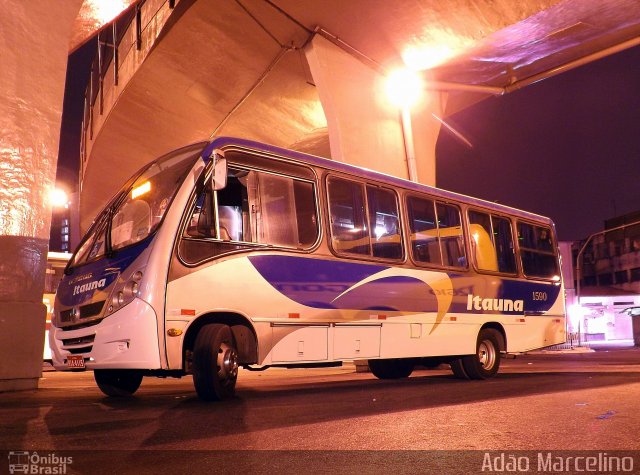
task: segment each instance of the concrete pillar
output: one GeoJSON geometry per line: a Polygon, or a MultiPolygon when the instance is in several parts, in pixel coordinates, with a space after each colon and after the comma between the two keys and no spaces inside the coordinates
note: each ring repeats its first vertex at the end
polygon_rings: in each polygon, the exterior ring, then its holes
{"type": "MultiPolygon", "coordinates": [[[[316,35],[307,46],[305,52],[327,121],[331,151],[333,159],[368,168],[399,177],[409,178],[400,110],[390,103],[385,93],[385,77],[321,35],[316,35]]],[[[447,97],[446,93],[431,93],[426,91],[423,100],[412,109],[411,118],[413,144],[417,163],[418,182],[435,185],[435,146],[441,124],[434,116],[443,117],[447,97]]]]}
{"type": "Polygon", "coordinates": [[[72,26],[83,0],[55,2],[48,0],[3,0],[0,22],[0,155],[0,391],[35,388],[41,373],[46,308],[42,302],[51,213],[48,192],[54,186],[69,41],[72,26]]]}

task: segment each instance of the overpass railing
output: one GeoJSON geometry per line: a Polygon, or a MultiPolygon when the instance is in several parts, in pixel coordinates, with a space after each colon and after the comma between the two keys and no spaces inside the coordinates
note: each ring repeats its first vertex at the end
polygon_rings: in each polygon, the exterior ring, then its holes
{"type": "Polygon", "coordinates": [[[145,59],[174,9],[181,0],[140,0],[122,13],[98,33],[97,52],[91,67],[90,77],[84,98],[84,109],[81,133],[80,149],[79,190],[81,190],[89,155],[95,139],[119,96],[145,59]]]}

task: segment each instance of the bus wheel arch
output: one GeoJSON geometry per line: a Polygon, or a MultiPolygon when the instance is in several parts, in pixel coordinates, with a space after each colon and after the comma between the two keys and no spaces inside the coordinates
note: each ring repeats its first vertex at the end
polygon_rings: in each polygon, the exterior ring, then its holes
{"type": "Polygon", "coordinates": [[[239,364],[253,364],[257,363],[258,357],[258,349],[257,336],[255,330],[247,318],[240,314],[228,312],[211,312],[213,313],[204,314],[199,317],[190,324],[185,335],[183,342],[184,368],[189,369],[188,361],[193,353],[197,337],[200,331],[208,324],[220,324],[227,325],[230,329],[233,336],[239,364]]]}
{"type": "Polygon", "coordinates": [[[505,353],[507,349],[507,343],[506,332],[504,328],[500,323],[494,322],[488,322],[483,325],[480,330],[481,331],[484,329],[491,329],[495,330],[499,345],[499,349],[501,353],[505,353]]]}

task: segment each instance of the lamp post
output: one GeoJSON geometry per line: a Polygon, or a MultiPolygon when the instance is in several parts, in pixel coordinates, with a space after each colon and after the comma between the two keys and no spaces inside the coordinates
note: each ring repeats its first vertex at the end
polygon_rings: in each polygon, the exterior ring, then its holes
{"type": "Polygon", "coordinates": [[[411,108],[421,99],[424,89],[424,84],[422,78],[414,71],[407,69],[399,69],[389,74],[387,78],[386,87],[387,95],[391,103],[400,109],[401,115],[401,124],[409,179],[414,182],[418,182],[418,178],[412,128],[411,117],[411,108]]]}

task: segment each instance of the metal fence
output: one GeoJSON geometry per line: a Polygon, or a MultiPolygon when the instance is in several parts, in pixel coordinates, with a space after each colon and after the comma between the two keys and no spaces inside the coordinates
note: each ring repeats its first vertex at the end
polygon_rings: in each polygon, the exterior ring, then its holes
{"type": "Polygon", "coordinates": [[[89,82],[85,91],[83,120],[80,147],[79,189],[82,189],[82,183],[90,146],[110,109],[115,104],[117,97],[143,61],[171,13],[180,0],[141,0],[124,11],[98,33],[96,55],[92,63],[89,82]]]}

